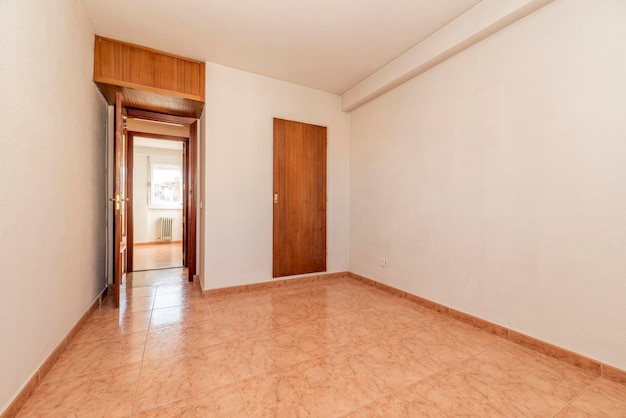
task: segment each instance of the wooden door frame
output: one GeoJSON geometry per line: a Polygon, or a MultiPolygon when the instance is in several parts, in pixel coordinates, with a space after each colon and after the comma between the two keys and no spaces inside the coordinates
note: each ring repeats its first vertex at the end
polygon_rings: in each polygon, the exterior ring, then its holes
{"type": "Polygon", "coordinates": [[[196,183],[198,167],[197,160],[198,138],[197,132],[198,122],[196,119],[189,127],[189,138],[186,155],[187,161],[187,188],[186,192],[188,197],[187,202],[187,245],[187,255],[186,255],[188,267],[189,281],[193,281],[197,271],[197,249],[196,245],[197,229],[197,210],[196,183]]]}
{"type": "MultiPolygon", "coordinates": [[[[183,166],[187,168],[185,176],[186,180],[184,187],[186,195],[187,207],[182,209],[185,219],[183,236],[185,237],[187,253],[185,255],[184,266],[188,268],[189,281],[193,281],[197,272],[196,255],[197,200],[195,196],[195,192],[197,173],[196,151],[197,147],[197,119],[163,114],[128,108],[127,113],[129,118],[140,119],[159,122],[172,123],[189,127],[189,137],[145,133],[134,131],[128,132],[128,160],[132,160],[133,154],[134,137],[139,136],[146,138],[178,141],[186,144],[187,150],[183,166]]],[[[128,256],[128,270],[132,272],[134,238],[133,199],[132,193],[133,185],[132,161],[128,167],[129,172],[127,176],[128,182],[127,188],[129,192],[128,211],[128,231],[129,235],[127,240],[128,256]]]]}
{"type": "Polygon", "coordinates": [[[135,132],[127,131],[127,138],[126,143],[127,147],[126,154],[127,158],[126,165],[127,173],[126,177],[127,203],[127,240],[126,263],[126,268],[128,272],[133,272],[133,257],[134,253],[133,249],[134,231],[133,206],[133,181],[134,157],[134,136],[135,132]]]}

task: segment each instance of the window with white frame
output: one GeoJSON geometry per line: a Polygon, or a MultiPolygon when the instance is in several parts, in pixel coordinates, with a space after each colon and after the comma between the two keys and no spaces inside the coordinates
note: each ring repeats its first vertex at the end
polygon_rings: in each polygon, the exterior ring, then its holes
{"type": "Polygon", "coordinates": [[[149,207],[159,209],[182,209],[182,168],[180,164],[165,163],[157,162],[150,162],[150,198],[149,207]]]}

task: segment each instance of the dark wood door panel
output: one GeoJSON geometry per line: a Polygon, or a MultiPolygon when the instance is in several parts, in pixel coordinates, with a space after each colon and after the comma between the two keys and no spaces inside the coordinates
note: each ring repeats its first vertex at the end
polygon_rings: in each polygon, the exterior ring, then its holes
{"type": "Polygon", "coordinates": [[[114,269],[113,294],[115,306],[119,308],[120,298],[120,287],[126,273],[127,227],[127,222],[126,211],[127,207],[126,200],[127,192],[126,188],[127,184],[126,176],[127,168],[127,160],[126,129],[124,120],[125,116],[125,110],[123,106],[123,97],[119,92],[116,96],[115,109],[115,126],[114,149],[115,158],[114,171],[114,196],[110,198],[113,202],[114,236],[114,269]]]}
{"type": "Polygon", "coordinates": [[[274,243],[273,276],[277,277],[316,272],[326,271],[326,139],[327,131],[324,127],[274,118],[274,243]]]}

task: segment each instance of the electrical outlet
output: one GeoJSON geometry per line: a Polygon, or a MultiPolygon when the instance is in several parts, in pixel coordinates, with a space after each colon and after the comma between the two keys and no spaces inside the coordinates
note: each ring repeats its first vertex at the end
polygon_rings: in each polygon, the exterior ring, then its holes
{"type": "Polygon", "coordinates": [[[387,263],[386,259],[380,259],[379,263],[380,267],[384,267],[383,268],[387,266],[387,263]]]}

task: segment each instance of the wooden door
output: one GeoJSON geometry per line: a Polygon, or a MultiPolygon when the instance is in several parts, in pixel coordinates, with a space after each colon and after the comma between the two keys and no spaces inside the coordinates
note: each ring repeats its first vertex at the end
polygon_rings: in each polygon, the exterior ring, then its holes
{"type": "Polygon", "coordinates": [[[133,249],[134,241],[134,216],[133,209],[134,205],[133,198],[133,177],[134,155],[134,133],[132,132],[125,131],[126,145],[126,196],[126,206],[125,210],[126,222],[126,249],[126,271],[130,272],[134,271],[134,253],[133,249]]]}
{"type": "Polygon", "coordinates": [[[189,281],[192,281],[197,272],[196,269],[196,247],[197,201],[195,195],[197,172],[197,131],[198,123],[195,121],[189,125],[189,139],[185,148],[186,174],[186,200],[185,204],[186,210],[185,224],[187,233],[185,238],[186,248],[185,258],[188,269],[189,281]]]}
{"type": "Polygon", "coordinates": [[[273,242],[273,277],[279,277],[300,274],[326,271],[326,163],[327,129],[324,127],[274,118],[274,181],[273,242]]]}
{"type": "Polygon", "coordinates": [[[114,151],[115,155],[114,178],[114,197],[109,200],[113,200],[114,220],[114,273],[113,294],[115,306],[119,308],[120,296],[120,288],[126,272],[127,226],[127,219],[126,215],[127,205],[127,179],[126,175],[127,171],[127,155],[125,113],[123,106],[123,98],[121,93],[116,93],[115,116],[115,130],[114,151]]]}
{"type": "Polygon", "coordinates": [[[187,229],[188,207],[188,197],[187,193],[188,185],[188,161],[187,156],[188,140],[182,143],[182,162],[183,166],[182,173],[183,181],[182,185],[183,189],[182,194],[182,254],[183,261],[182,259],[183,266],[188,266],[187,258],[188,246],[188,233],[187,229]]]}

